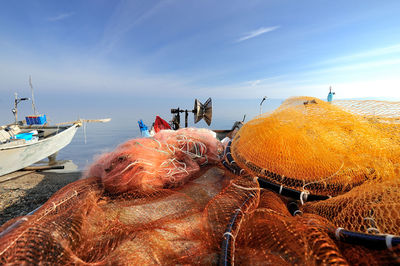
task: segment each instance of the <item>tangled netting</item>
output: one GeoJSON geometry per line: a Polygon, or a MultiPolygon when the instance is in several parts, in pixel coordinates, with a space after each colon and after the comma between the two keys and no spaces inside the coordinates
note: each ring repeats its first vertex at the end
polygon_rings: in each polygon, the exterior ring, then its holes
{"type": "Polygon", "coordinates": [[[138,139],[133,139],[119,146],[114,152],[102,155],[92,166],[86,175],[86,177],[96,176],[101,178],[107,191],[111,193],[121,193],[126,192],[149,193],[164,188],[180,186],[199,172],[201,166],[218,163],[223,149],[222,144],[214,138],[211,131],[203,129],[197,129],[185,128],[177,131],[167,130],[161,131],[152,138],[138,139]]]}
{"type": "MultiPolygon", "coordinates": [[[[209,130],[185,129],[174,131],[161,131],[152,138],[131,140],[118,147],[115,151],[102,155],[88,170],[84,179],[74,182],[60,190],[32,215],[15,218],[0,227],[0,264],[18,265],[25,264],[95,265],[204,264],[286,265],[297,264],[315,265],[324,264],[399,264],[400,246],[394,244],[387,249],[379,249],[359,243],[350,244],[352,235],[344,234],[348,231],[367,233],[372,236],[377,236],[381,233],[399,234],[399,218],[395,217],[399,200],[392,198],[400,193],[388,176],[390,172],[380,173],[379,163],[370,165],[365,178],[324,194],[322,188],[311,190],[309,186],[299,188],[335,197],[325,200],[306,203],[298,208],[300,201],[263,189],[263,184],[275,182],[278,175],[284,175],[273,161],[258,165],[257,156],[252,158],[245,152],[237,153],[246,146],[244,142],[249,125],[259,125],[275,113],[270,113],[257,123],[251,121],[242,128],[233,142],[224,152],[222,145],[209,130]],[[376,182],[379,186],[366,188],[370,180],[376,182]],[[258,168],[265,169],[262,176],[255,172],[258,168]],[[221,157],[230,170],[225,168],[220,161],[221,157]],[[241,167],[240,175],[232,174],[241,167]],[[235,163],[230,153],[230,147],[234,156],[235,163]],[[392,218],[390,223],[381,221],[392,218]],[[362,225],[364,217],[368,224],[362,225]]],[[[279,148],[285,154],[287,147],[281,138],[281,146],[268,146],[275,136],[262,136],[251,151],[261,151],[260,158],[271,149],[279,148]]],[[[277,182],[278,192],[287,191],[303,193],[297,186],[277,182]]],[[[290,100],[275,112],[282,112],[286,108],[299,108],[290,100]]],[[[290,156],[280,162],[300,166],[294,153],[292,163],[290,156]]],[[[284,172],[292,179],[300,179],[296,171],[307,171],[295,168],[293,172],[284,172]]],[[[304,103],[315,99],[298,99],[297,102],[307,108],[304,103]]],[[[289,115],[282,122],[288,124],[296,118],[289,115]]],[[[327,188],[339,184],[329,178],[327,188]]],[[[347,161],[334,176],[341,171],[347,171],[347,161]]],[[[299,134],[316,131],[298,129],[299,134]]],[[[318,180],[315,175],[306,175],[312,181],[318,180]]],[[[355,174],[364,173],[360,165],[355,174]]],[[[325,104],[316,100],[314,104],[325,104]]],[[[340,180],[346,180],[340,173],[340,180]]]]}

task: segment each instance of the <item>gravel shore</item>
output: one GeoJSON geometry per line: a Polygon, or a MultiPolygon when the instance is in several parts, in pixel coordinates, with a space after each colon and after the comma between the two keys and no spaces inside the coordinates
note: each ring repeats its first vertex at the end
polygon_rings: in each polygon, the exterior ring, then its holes
{"type": "Polygon", "coordinates": [[[46,171],[41,172],[27,171],[19,171],[0,177],[0,226],[9,220],[15,217],[25,215],[39,207],[44,203],[57,191],[66,185],[79,179],[83,173],[79,172],[70,172],[66,173],[46,171]]]}

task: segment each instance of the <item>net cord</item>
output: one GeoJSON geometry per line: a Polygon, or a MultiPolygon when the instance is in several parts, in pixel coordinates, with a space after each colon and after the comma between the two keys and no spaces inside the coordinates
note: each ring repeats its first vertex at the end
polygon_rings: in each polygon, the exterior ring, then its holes
{"type": "Polygon", "coordinates": [[[235,209],[235,211],[232,216],[230,221],[223,235],[223,239],[221,245],[221,253],[219,263],[219,265],[227,266],[228,265],[234,265],[234,255],[235,241],[235,237],[232,233],[233,229],[233,227],[239,223],[241,222],[237,220],[238,216],[241,212],[243,218],[244,213],[242,209],[248,201],[254,197],[254,193],[251,193],[243,202],[239,208],[235,209]],[[230,254],[230,248],[232,247],[233,254],[230,254]]]}
{"type": "MultiPolygon", "coordinates": [[[[274,183],[262,177],[257,177],[260,187],[273,191],[281,195],[289,197],[293,199],[299,200],[303,202],[310,201],[324,200],[332,197],[330,196],[312,194],[305,190],[304,191],[300,191],[289,188],[283,187],[283,185],[274,183]]],[[[231,142],[229,142],[226,148],[225,153],[226,156],[222,160],[222,164],[231,172],[236,175],[245,175],[245,170],[240,168],[235,162],[230,152],[230,148],[231,142]]]]}

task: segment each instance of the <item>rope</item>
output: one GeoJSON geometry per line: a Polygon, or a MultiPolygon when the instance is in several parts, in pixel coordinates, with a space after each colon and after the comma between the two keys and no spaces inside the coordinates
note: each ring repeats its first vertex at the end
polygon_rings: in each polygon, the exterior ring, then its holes
{"type": "Polygon", "coordinates": [[[300,194],[300,199],[301,205],[304,205],[304,202],[306,202],[309,194],[310,194],[309,192],[305,190],[306,191],[302,191],[300,194]]]}
{"type": "Polygon", "coordinates": [[[293,214],[293,216],[300,215],[304,214],[303,213],[303,212],[299,210],[295,210],[293,214]]]}
{"type": "Polygon", "coordinates": [[[232,244],[234,249],[235,246],[234,241],[235,243],[235,238],[232,233],[233,226],[236,224],[236,220],[240,212],[243,216],[244,214],[245,213],[241,210],[249,200],[255,196],[253,193],[250,193],[246,199],[243,202],[239,208],[235,209],[235,213],[232,215],[230,223],[227,225],[227,229],[225,230],[224,237],[224,238],[221,244],[221,253],[219,265],[232,265],[234,260],[234,255],[233,253],[230,259],[229,256],[230,238],[225,236],[232,236],[233,242],[232,244]]]}
{"type": "Polygon", "coordinates": [[[260,189],[258,188],[247,188],[236,184],[232,182],[231,184],[235,187],[245,190],[250,191],[254,190],[258,191],[260,189]]]}
{"type": "Polygon", "coordinates": [[[394,246],[400,245],[400,237],[389,234],[381,235],[361,233],[349,231],[340,227],[335,230],[334,234],[337,240],[351,244],[362,245],[372,249],[390,249],[394,246]]]}
{"type": "Polygon", "coordinates": [[[371,227],[367,229],[367,233],[371,234],[372,233],[380,234],[380,233],[379,229],[378,229],[374,227],[371,227]]]}
{"type": "Polygon", "coordinates": [[[340,227],[338,227],[335,231],[335,236],[337,240],[340,240],[340,231],[344,230],[344,228],[340,227]]]}
{"type": "Polygon", "coordinates": [[[392,240],[394,237],[394,235],[392,235],[388,234],[387,236],[386,234],[385,241],[387,249],[392,249],[392,240]]]}

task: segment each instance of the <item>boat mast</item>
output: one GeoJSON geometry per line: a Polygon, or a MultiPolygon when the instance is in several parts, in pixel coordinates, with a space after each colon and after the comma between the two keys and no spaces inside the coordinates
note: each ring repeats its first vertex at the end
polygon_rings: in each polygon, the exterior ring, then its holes
{"type": "Polygon", "coordinates": [[[34,95],[34,91],[31,80],[31,76],[29,76],[29,84],[31,89],[32,101],[32,108],[35,116],[36,114],[37,116],[37,111],[36,109],[34,95]]]}

